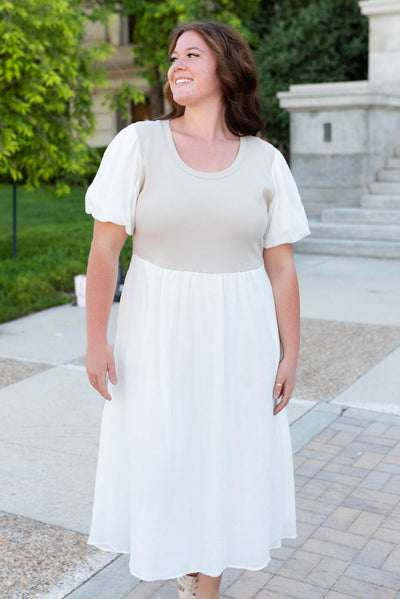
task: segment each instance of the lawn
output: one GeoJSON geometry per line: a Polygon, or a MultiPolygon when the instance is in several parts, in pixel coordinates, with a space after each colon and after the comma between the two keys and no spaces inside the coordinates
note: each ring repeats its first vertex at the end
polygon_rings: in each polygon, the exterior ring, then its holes
{"type": "MultiPolygon", "coordinates": [[[[61,199],[55,197],[52,190],[39,189],[32,192],[26,191],[22,186],[18,186],[17,239],[17,258],[12,259],[12,185],[0,184],[0,322],[11,320],[38,310],[74,301],[74,274],[85,274],[87,260],[92,236],[93,218],[85,213],[84,206],[85,189],[76,187],[72,191],[70,195],[61,199]]],[[[130,258],[130,243],[126,243],[121,256],[121,261],[126,269],[130,258]]]]}

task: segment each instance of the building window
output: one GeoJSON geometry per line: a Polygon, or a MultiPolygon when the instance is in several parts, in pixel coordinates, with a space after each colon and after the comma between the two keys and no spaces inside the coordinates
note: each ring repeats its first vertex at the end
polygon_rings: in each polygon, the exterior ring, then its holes
{"type": "Polygon", "coordinates": [[[130,44],[134,44],[135,42],[134,35],[134,31],[136,24],[136,15],[132,14],[128,16],[128,43],[130,44]]]}
{"type": "Polygon", "coordinates": [[[122,118],[121,111],[118,109],[116,112],[116,126],[117,132],[121,131],[125,127],[131,123],[144,120],[148,120],[150,117],[150,103],[147,97],[145,103],[135,104],[130,99],[128,102],[128,108],[129,116],[127,119],[126,117],[122,118]]]}
{"type": "Polygon", "coordinates": [[[147,97],[146,98],[146,102],[134,105],[133,106],[133,122],[141,121],[150,119],[150,103],[147,97]]]}
{"type": "Polygon", "coordinates": [[[119,17],[119,45],[124,46],[128,44],[134,44],[134,30],[136,23],[136,19],[135,15],[129,15],[125,17],[119,17]]]}
{"type": "Polygon", "coordinates": [[[323,138],[325,142],[331,142],[332,140],[332,124],[330,123],[324,123],[323,126],[323,138]]]}

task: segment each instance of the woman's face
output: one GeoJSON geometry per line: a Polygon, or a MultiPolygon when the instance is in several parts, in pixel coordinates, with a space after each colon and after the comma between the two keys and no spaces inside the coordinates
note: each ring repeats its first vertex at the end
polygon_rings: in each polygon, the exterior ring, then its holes
{"type": "Polygon", "coordinates": [[[201,36],[196,31],[185,31],[178,39],[175,47],[171,55],[171,66],[168,72],[168,78],[174,100],[178,104],[184,106],[194,106],[215,101],[221,101],[221,84],[216,72],[217,61],[214,53],[201,36]]]}

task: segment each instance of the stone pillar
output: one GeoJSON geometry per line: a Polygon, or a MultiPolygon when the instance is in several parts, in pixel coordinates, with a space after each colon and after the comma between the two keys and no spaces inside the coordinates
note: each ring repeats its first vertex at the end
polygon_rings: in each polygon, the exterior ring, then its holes
{"type": "Polygon", "coordinates": [[[369,18],[369,81],[374,82],[400,82],[400,4],[399,0],[364,0],[359,3],[362,13],[369,18]]]}

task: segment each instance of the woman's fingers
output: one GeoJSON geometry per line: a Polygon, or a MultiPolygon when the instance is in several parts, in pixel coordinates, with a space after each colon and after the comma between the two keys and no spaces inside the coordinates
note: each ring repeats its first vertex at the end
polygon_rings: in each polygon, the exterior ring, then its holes
{"type": "Polygon", "coordinates": [[[275,382],[273,393],[273,398],[276,400],[281,396],[285,381],[277,382],[279,381],[275,382]]]}
{"type": "MultiPolygon", "coordinates": [[[[107,373],[102,377],[100,379],[100,384],[98,388],[99,393],[107,400],[111,400],[112,399],[107,387],[107,373]]],[[[115,362],[113,356],[111,356],[110,360],[107,366],[107,370],[110,382],[114,385],[117,384],[117,379],[115,366],[115,362]]]]}
{"type": "Polygon", "coordinates": [[[117,383],[117,378],[115,366],[115,361],[113,356],[111,356],[111,357],[108,364],[108,373],[110,382],[114,385],[118,384],[117,383]]]}
{"type": "Polygon", "coordinates": [[[105,399],[111,400],[111,397],[107,389],[106,378],[106,374],[103,370],[103,372],[93,373],[88,372],[89,380],[94,389],[102,395],[105,399]]]}
{"type": "Polygon", "coordinates": [[[117,378],[115,366],[115,362],[112,350],[110,346],[107,344],[102,346],[98,346],[93,350],[88,351],[86,357],[86,368],[90,383],[105,399],[110,400],[112,399],[107,387],[107,373],[112,384],[117,384],[117,378]]]}
{"type": "Polygon", "coordinates": [[[274,408],[273,413],[275,415],[281,411],[282,409],[288,405],[290,398],[290,396],[285,396],[282,396],[279,402],[279,403],[276,404],[274,408]]]}
{"type": "Polygon", "coordinates": [[[96,387],[98,391],[105,399],[110,400],[111,400],[111,396],[109,392],[108,393],[107,385],[106,374],[104,374],[100,379],[97,387],[96,387]]]}
{"type": "Polygon", "coordinates": [[[275,401],[275,406],[273,411],[274,415],[276,414],[284,408],[287,403],[285,405],[286,398],[284,401],[282,396],[285,392],[286,386],[286,380],[282,380],[281,382],[276,382],[274,386],[273,394],[273,398],[275,401]]]}
{"type": "Polygon", "coordinates": [[[288,404],[293,392],[294,386],[294,371],[282,360],[278,368],[273,391],[273,398],[275,402],[274,410],[273,411],[274,415],[280,412],[288,404]]]}

